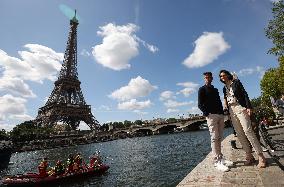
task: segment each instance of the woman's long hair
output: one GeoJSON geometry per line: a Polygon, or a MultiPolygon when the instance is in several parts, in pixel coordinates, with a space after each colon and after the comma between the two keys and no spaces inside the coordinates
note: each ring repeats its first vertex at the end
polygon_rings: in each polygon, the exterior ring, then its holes
{"type": "MultiPolygon", "coordinates": [[[[233,76],[229,71],[225,70],[220,70],[219,74],[219,78],[221,73],[225,73],[227,76],[229,80],[233,80],[233,76]]],[[[220,81],[225,84],[225,82],[221,80],[221,79],[220,77],[220,81]]]]}

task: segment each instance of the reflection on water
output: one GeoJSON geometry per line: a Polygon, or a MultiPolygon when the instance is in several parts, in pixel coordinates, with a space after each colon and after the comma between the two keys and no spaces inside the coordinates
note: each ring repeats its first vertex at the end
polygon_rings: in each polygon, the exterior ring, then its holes
{"type": "MultiPolygon", "coordinates": [[[[106,187],[115,186],[175,186],[210,152],[210,140],[208,130],[190,132],[175,134],[161,135],[145,137],[140,137],[129,139],[123,139],[107,142],[84,145],[74,146],[66,148],[60,148],[49,150],[44,150],[28,152],[18,153],[13,154],[10,161],[12,162],[7,169],[0,171],[0,177],[11,174],[23,173],[33,171],[37,171],[37,166],[43,157],[47,157],[53,166],[58,159],[67,160],[68,154],[80,152],[87,162],[89,157],[98,149],[104,157],[105,162],[111,167],[105,176],[95,176],[71,183],[59,185],[64,187],[74,186],[108,186],[106,187]]],[[[225,135],[231,134],[231,129],[225,129],[225,135]]]]}

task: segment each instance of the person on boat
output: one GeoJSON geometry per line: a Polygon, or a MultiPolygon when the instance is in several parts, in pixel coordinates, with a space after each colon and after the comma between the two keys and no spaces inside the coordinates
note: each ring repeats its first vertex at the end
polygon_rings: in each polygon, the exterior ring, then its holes
{"type": "Polygon", "coordinates": [[[74,165],[73,169],[76,171],[78,171],[84,168],[82,167],[83,159],[80,153],[77,153],[77,154],[74,160],[74,165]]]}
{"type": "Polygon", "coordinates": [[[74,168],[74,158],[72,154],[69,154],[66,165],[67,166],[66,169],[66,173],[73,173],[74,171],[73,166],[74,168]]]}
{"type": "Polygon", "coordinates": [[[101,156],[100,158],[100,153],[98,150],[96,153],[91,156],[90,163],[90,168],[96,169],[102,165],[101,156]]]}
{"type": "Polygon", "coordinates": [[[55,175],[58,176],[64,174],[65,171],[64,166],[61,160],[58,160],[57,162],[54,171],[55,169],[55,175]]]}
{"type": "Polygon", "coordinates": [[[48,176],[47,170],[48,164],[47,158],[45,158],[47,157],[43,158],[38,167],[39,175],[40,177],[44,177],[48,176]]]}

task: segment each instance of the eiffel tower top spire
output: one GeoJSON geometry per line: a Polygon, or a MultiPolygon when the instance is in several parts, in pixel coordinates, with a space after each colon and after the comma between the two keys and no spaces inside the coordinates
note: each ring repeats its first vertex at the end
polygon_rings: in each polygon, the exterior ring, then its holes
{"type": "Polygon", "coordinates": [[[68,38],[67,45],[64,56],[64,58],[62,66],[58,79],[59,80],[63,78],[65,78],[78,79],[77,64],[77,27],[79,23],[77,18],[76,17],[76,11],[75,9],[75,14],[73,18],[70,21],[70,29],[68,38]]]}
{"type": "Polygon", "coordinates": [[[75,10],[75,14],[73,18],[71,19],[73,20],[69,20],[76,23],[79,23],[77,18],[76,17],[76,8],[75,10]]]}

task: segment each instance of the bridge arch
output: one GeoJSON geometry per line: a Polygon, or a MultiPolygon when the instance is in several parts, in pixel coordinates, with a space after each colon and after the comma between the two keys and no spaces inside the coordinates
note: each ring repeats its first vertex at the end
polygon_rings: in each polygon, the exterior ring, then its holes
{"type": "Polygon", "coordinates": [[[201,125],[206,123],[207,122],[206,119],[202,119],[204,120],[193,121],[187,122],[179,127],[182,127],[183,129],[183,131],[193,131],[200,130],[200,127],[201,125]]]}
{"type": "Polygon", "coordinates": [[[158,134],[164,134],[173,133],[175,129],[176,128],[178,127],[177,124],[166,124],[168,125],[164,125],[159,127],[155,129],[155,133],[158,134]]]}
{"type": "Polygon", "coordinates": [[[144,129],[137,129],[132,132],[133,135],[136,136],[144,136],[153,135],[153,131],[152,130],[147,128],[142,128],[144,129]]]}

